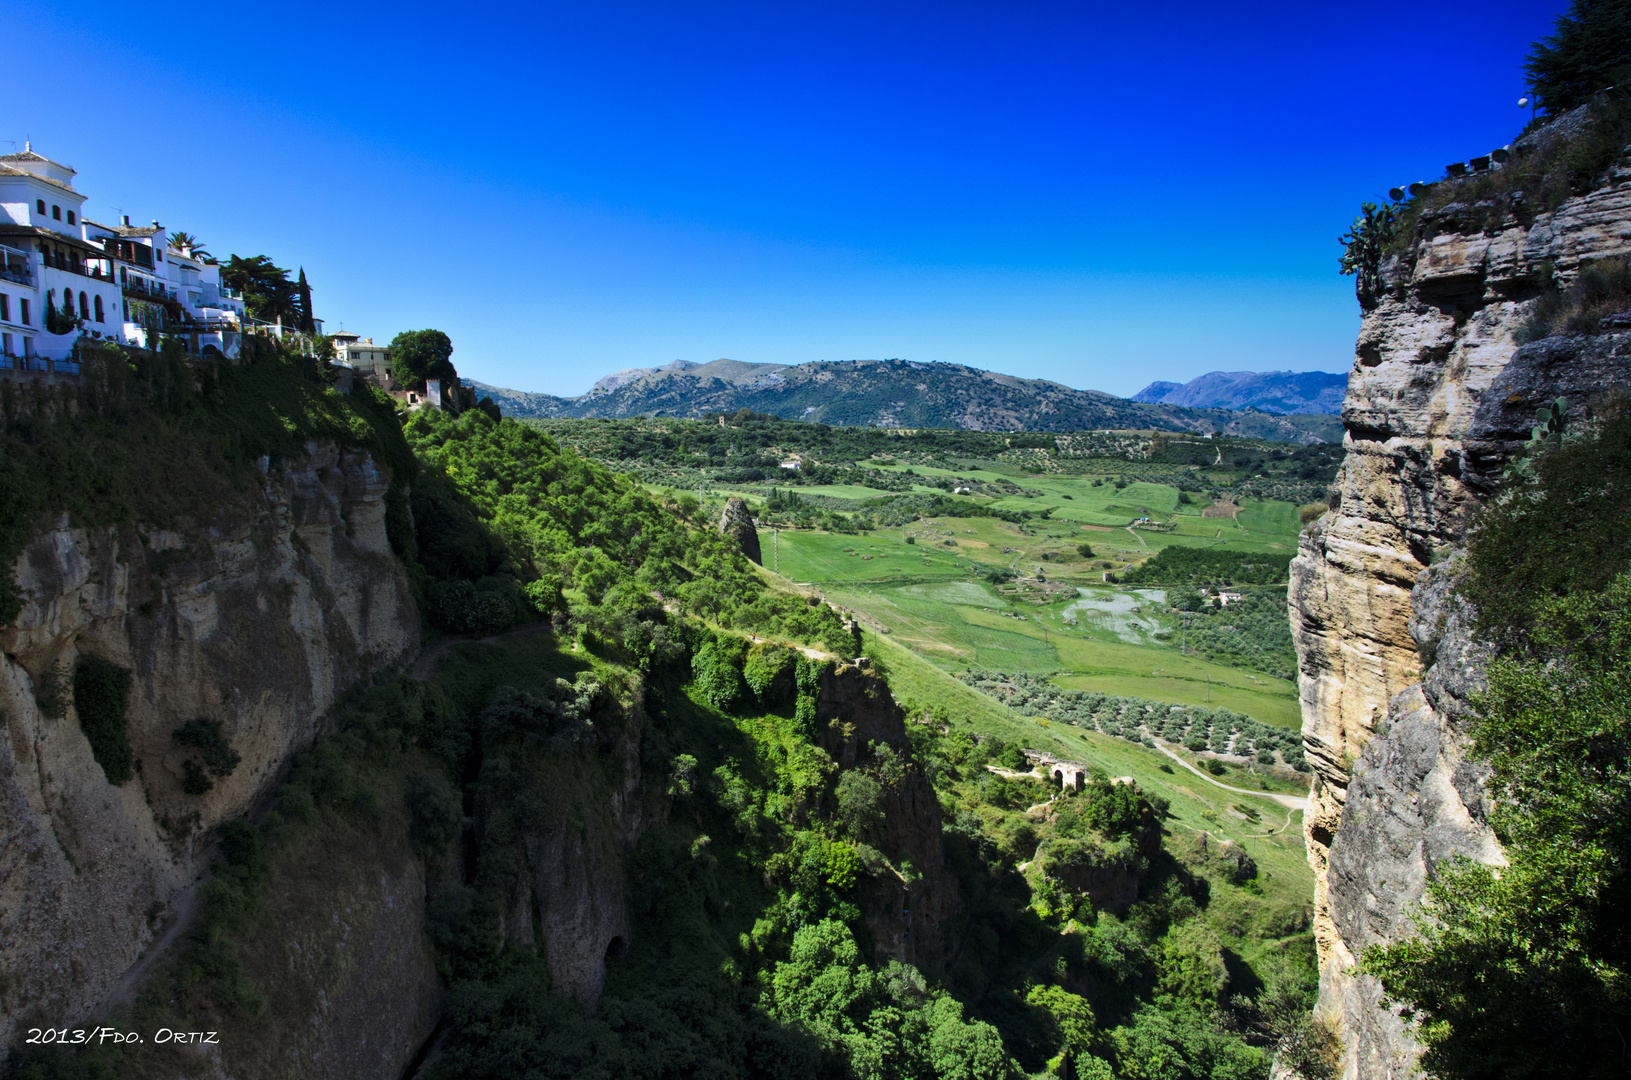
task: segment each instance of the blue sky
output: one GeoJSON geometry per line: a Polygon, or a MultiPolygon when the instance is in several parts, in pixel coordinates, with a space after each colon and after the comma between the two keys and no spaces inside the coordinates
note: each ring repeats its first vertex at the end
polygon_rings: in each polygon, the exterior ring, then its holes
{"type": "Polygon", "coordinates": [[[202,235],[215,255],[261,253],[308,272],[320,317],[377,339],[429,325],[450,333],[461,375],[516,388],[574,395],[617,368],[720,358],[779,363],[887,357],[954,362],[1128,395],[1155,378],[1182,381],[1210,370],[1347,370],[1359,316],[1349,280],[1336,275],[1337,239],[1363,200],[1509,141],[1523,122],[1521,60],[1564,3],[1248,4],[933,3],[224,5],[188,8],[0,1],[3,23],[43,43],[10,83],[0,134],[75,167],[93,219],[153,220],[202,235]]]}

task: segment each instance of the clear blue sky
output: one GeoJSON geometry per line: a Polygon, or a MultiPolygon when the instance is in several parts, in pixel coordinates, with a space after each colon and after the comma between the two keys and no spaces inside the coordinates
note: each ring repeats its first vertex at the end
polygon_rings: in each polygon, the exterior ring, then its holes
{"type": "Polygon", "coordinates": [[[1359,316],[1349,280],[1336,275],[1337,239],[1363,200],[1509,141],[1523,122],[1521,59],[1564,2],[1216,4],[960,3],[379,4],[145,5],[0,1],[0,19],[31,46],[18,54],[0,134],[75,167],[93,219],[122,213],[200,234],[215,255],[263,253],[310,276],[320,317],[377,339],[428,325],[450,333],[460,374],[503,385],[568,395],[619,368],[723,357],[760,362],[892,357],[954,362],[1123,394],[1216,369],[1347,370],[1359,316]]]}

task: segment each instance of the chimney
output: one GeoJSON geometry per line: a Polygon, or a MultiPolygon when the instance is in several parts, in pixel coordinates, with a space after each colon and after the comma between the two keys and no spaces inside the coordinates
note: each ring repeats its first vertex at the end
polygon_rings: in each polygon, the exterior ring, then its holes
{"type": "Polygon", "coordinates": [[[122,223],[124,227],[130,227],[130,219],[129,215],[123,215],[122,219],[122,223]]]}

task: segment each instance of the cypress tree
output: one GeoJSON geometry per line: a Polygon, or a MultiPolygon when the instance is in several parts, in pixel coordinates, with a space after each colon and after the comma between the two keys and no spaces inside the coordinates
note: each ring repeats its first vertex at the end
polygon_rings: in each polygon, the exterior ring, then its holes
{"type": "Polygon", "coordinates": [[[298,312],[299,326],[300,332],[309,334],[315,333],[315,323],[312,310],[311,291],[302,267],[299,271],[297,287],[299,308],[298,312]]]}

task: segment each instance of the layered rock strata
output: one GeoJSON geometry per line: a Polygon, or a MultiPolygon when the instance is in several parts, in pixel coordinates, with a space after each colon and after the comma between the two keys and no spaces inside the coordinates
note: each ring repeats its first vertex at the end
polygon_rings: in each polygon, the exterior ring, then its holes
{"type": "Polygon", "coordinates": [[[206,841],[214,825],[247,812],[272,788],[290,755],[312,743],[335,697],[371,666],[390,664],[417,651],[420,624],[405,573],[391,552],[384,524],[389,475],[365,453],[314,443],[299,460],[269,462],[225,504],[191,528],[77,527],[66,521],[33,539],[13,570],[28,601],[15,621],[0,632],[0,965],[0,1041],[9,1041],[20,1023],[71,1025],[95,1014],[150,943],[183,915],[210,855],[206,841]],[[71,700],[54,707],[50,688],[86,654],[125,667],[133,676],[125,718],[137,770],[132,780],[115,787],[95,759],[71,700]],[[197,718],[215,721],[241,761],[204,795],[183,789],[188,749],[173,738],[176,727],[197,718]]]}
{"type": "Polygon", "coordinates": [[[1403,1024],[1379,1008],[1377,988],[1351,973],[1364,947],[1410,932],[1407,912],[1437,861],[1453,853],[1494,860],[1500,856],[1483,822],[1481,778],[1463,759],[1462,688],[1477,680],[1478,654],[1439,571],[1423,576],[1430,564],[1460,543],[1477,512],[1495,493],[1508,460],[1526,442],[1537,409],[1563,394],[1577,420],[1614,384],[1631,384],[1631,334],[1546,339],[1519,348],[1515,336],[1550,274],[1567,285],[1588,261],[1631,254],[1631,170],[1621,168],[1605,188],[1569,200],[1525,226],[1514,211],[1490,228],[1491,206],[1452,204],[1423,217],[1411,250],[1383,265],[1384,294],[1363,319],[1343,412],[1347,455],[1324,515],[1305,532],[1291,572],[1290,615],[1297,648],[1305,746],[1315,773],[1305,828],[1316,883],[1315,930],[1322,966],[1320,1010],[1343,1031],[1347,1077],[1403,1076],[1417,1055],[1403,1024]]]}

